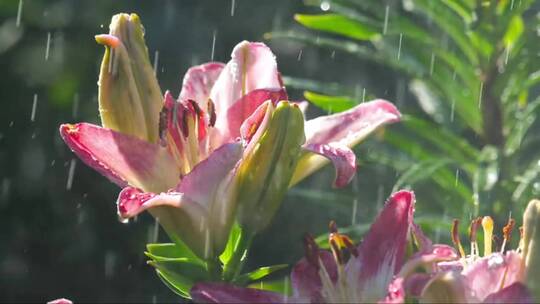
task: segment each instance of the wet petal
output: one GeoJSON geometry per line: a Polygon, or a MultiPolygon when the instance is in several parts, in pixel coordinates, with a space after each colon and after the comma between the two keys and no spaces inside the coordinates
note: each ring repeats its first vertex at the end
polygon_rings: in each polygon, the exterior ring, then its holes
{"type": "Polygon", "coordinates": [[[204,64],[192,67],[187,71],[184,77],[181,91],[179,96],[179,100],[186,100],[190,99],[195,101],[199,104],[200,108],[207,112],[207,105],[211,90],[222,71],[225,66],[225,64],[217,62],[210,62],[204,64]]]}
{"type": "Polygon", "coordinates": [[[520,276],[520,269],[522,260],[519,254],[513,251],[510,251],[505,254],[495,253],[489,256],[481,258],[468,267],[466,267],[462,273],[466,278],[475,298],[482,301],[490,294],[498,291],[502,288],[509,286],[519,280],[520,276]]]}
{"type": "Polygon", "coordinates": [[[254,90],[263,88],[270,89],[280,89],[282,86],[279,81],[276,59],[270,49],[264,43],[259,43],[243,41],[236,46],[232,52],[231,59],[227,64],[223,70],[211,91],[210,97],[215,104],[217,113],[225,113],[235,102],[248,93],[254,90]]]}
{"type": "Polygon", "coordinates": [[[243,122],[259,108],[264,102],[270,100],[275,106],[279,100],[287,100],[287,93],[282,89],[258,89],[250,92],[238,100],[225,112],[217,112],[216,128],[219,129],[221,135],[220,142],[212,144],[215,146],[224,143],[233,141],[240,136],[240,128],[243,122]]]}
{"type": "Polygon", "coordinates": [[[499,291],[488,296],[484,301],[484,303],[535,303],[531,295],[526,286],[521,283],[517,282],[499,291]]]}
{"type": "MultiPolygon", "coordinates": [[[[313,303],[322,302],[323,300],[321,293],[322,285],[319,270],[320,272],[320,265],[314,265],[305,258],[303,258],[293,267],[291,274],[291,282],[293,289],[293,296],[299,299],[303,299],[313,303]]],[[[337,281],[337,267],[334,258],[330,252],[320,250],[319,255],[320,263],[325,266],[326,271],[333,283],[337,281]]]]}
{"type": "Polygon", "coordinates": [[[414,193],[409,191],[399,191],[390,197],[358,248],[359,256],[347,265],[347,272],[354,275],[358,275],[359,289],[364,300],[370,302],[378,301],[382,299],[386,296],[388,287],[393,277],[401,268],[403,264],[405,250],[407,243],[407,237],[411,228],[412,224],[415,200],[414,193]]]}
{"type": "Polygon", "coordinates": [[[411,274],[419,267],[424,267],[429,272],[434,271],[437,263],[444,261],[449,261],[458,260],[459,256],[453,247],[447,245],[441,244],[437,244],[432,246],[428,249],[415,253],[403,266],[398,276],[405,277],[405,278],[411,274]]]}
{"type": "Polygon", "coordinates": [[[179,180],[179,172],[173,160],[164,148],[130,136],[94,125],[85,123],[79,123],[74,125],[68,124],[61,125],[60,134],[66,143],[79,157],[85,163],[120,186],[130,185],[147,191],[160,192],[172,188],[179,180]]]}
{"type": "MultiPolygon", "coordinates": [[[[308,144],[303,146],[304,150],[323,156],[330,160],[334,165],[336,172],[334,183],[334,187],[340,188],[346,186],[353,178],[356,172],[356,157],[353,151],[349,147],[329,144],[308,144]]],[[[301,169],[305,171],[310,169],[301,169]]]]}
{"type": "Polygon", "coordinates": [[[198,283],[193,286],[190,293],[194,302],[199,303],[287,303],[287,297],[281,294],[273,292],[250,288],[238,287],[221,283],[198,283]]]}
{"type": "Polygon", "coordinates": [[[404,282],[404,286],[406,294],[410,297],[419,298],[422,294],[422,292],[432,277],[431,275],[423,273],[413,273],[406,278],[404,282]]]}
{"type": "Polygon", "coordinates": [[[388,293],[384,300],[377,302],[380,303],[404,303],[405,301],[405,297],[404,282],[403,278],[397,277],[392,280],[388,287],[388,293]]]}
{"type": "MultiPolygon", "coordinates": [[[[329,144],[331,143],[351,148],[357,144],[375,130],[385,124],[399,121],[401,115],[394,105],[387,101],[383,100],[376,100],[369,102],[363,103],[347,111],[331,115],[319,117],[306,122],[305,126],[306,144],[329,144]]],[[[328,160],[318,155],[308,153],[301,158],[298,165],[292,180],[291,186],[295,184],[323,166],[328,163],[328,160]]]]}

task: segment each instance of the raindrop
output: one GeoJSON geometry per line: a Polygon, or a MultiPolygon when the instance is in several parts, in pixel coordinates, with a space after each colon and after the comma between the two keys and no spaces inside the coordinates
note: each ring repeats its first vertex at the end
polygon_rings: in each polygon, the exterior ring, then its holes
{"type": "Polygon", "coordinates": [[[234,16],[235,10],[235,0],[232,0],[231,3],[231,16],[234,16]]]}
{"type": "Polygon", "coordinates": [[[22,14],[23,2],[23,0],[19,0],[18,9],[17,11],[16,24],[17,27],[20,27],[22,14]]]}
{"type": "Polygon", "coordinates": [[[328,11],[330,8],[330,3],[327,1],[322,1],[320,5],[320,9],[323,11],[328,11]]]}
{"type": "Polygon", "coordinates": [[[384,196],[384,187],[381,185],[379,185],[377,191],[377,198],[376,203],[377,201],[376,208],[377,210],[381,210],[383,205],[384,199],[383,194],[384,196]]]}
{"type": "Polygon", "coordinates": [[[51,38],[51,32],[48,32],[47,34],[47,38],[45,54],[45,61],[47,61],[49,57],[50,50],[51,38]]]}
{"type": "Polygon", "coordinates": [[[157,303],[157,295],[152,295],[152,303],[155,304],[157,303]]]}
{"type": "Polygon", "coordinates": [[[123,218],[119,216],[118,219],[122,224],[128,224],[129,222],[129,218],[123,218]]]}
{"type": "Polygon", "coordinates": [[[284,285],[283,298],[283,302],[285,303],[287,302],[287,298],[289,293],[289,278],[290,277],[286,276],[284,278],[284,285]]]}
{"type": "Polygon", "coordinates": [[[3,178],[1,186],[2,191],[1,192],[1,197],[3,200],[7,200],[8,197],[10,192],[11,186],[11,180],[8,178],[3,178]]]}
{"type": "Polygon", "coordinates": [[[213,32],[212,44],[211,53],[211,61],[215,60],[214,59],[215,51],[215,47],[217,32],[215,29],[213,32]]]}
{"type": "Polygon", "coordinates": [[[506,53],[505,51],[506,55],[505,53],[505,65],[509,64],[508,63],[509,55],[511,51],[512,46],[511,45],[510,43],[505,49],[506,53]]]}
{"type": "Polygon", "coordinates": [[[157,243],[159,235],[159,218],[155,218],[154,224],[150,227],[149,228],[149,235],[148,233],[149,238],[148,239],[149,243],[157,243]]]}
{"type": "Polygon", "coordinates": [[[116,257],[114,253],[109,251],[107,251],[105,255],[105,261],[104,265],[105,271],[105,277],[110,278],[114,273],[114,269],[116,262],[116,257]]]}
{"type": "Polygon", "coordinates": [[[14,121],[10,121],[9,126],[10,128],[13,127],[14,123],[14,121]]]}
{"type": "Polygon", "coordinates": [[[450,118],[450,122],[453,122],[454,121],[455,111],[455,99],[452,99],[451,108],[450,118]]]}
{"type": "Polygon", "coordinates": [[[153,67],[154,71],[154,75],[157,75],[157,71],[159,56],[159,51],[156,50],[154,56],[153,67]]]}
{"type": "Polygon", "coordinates": [[[459,168],[458,170],[457,168],[455,175],[455,188],[458,184],[460,172],[459,168]]]}
{"type": "Polygon", "coordinates": [[[513,10],[514,6],[514,0],[511,0],[510,10],[513,10]]]}
{"type": "Polygon", "coordinates": [[[365,101],[366,95],[366,88],[363,88],[362,95],[362,103],[366,102],[365,101]]]}
{"type": "Polygon", "coordinates": [[[104,24],[100,24],[100,28],[104,28],[104,24]]]}
{"type": "Polygon", "coordinates": [[[430,76],[433,75],[435,62],[435,55],[432,51],[430,65],[430,76]]]}
{"type": "Polygon", "coordinates": [[[389,9],[389,5],[386,5],[385,10],[385,16],[384,21],[383,34],[384,36],[387,32],[388,25],[389,9]]]}
{"type": "Polygon", "coordinates": [[[33,97],[33,102],[31,114],[31,121],[33,122],[35,121],[35,117],[37,108],[38,96],[37,92],[33,97]]]}
{"type": "Polygon", "coordinates": [[[210,252],[210,233],[209,229],[206,229],[205,232],[205,237],[204,250],[204,254],[205,258],[209,257],[210,252]]]}
{"type": "Polygon", "coordinates": [[[72,186],[74,174],[75,173],[76,161],[77,160],[73,159],[70,162],[69,170],[68,173],[68,177],[66,185],[66,190],[70,191],[72,186]]]}
{"type": "Polygon", "coordinates": [[[79,94],[77,93],[75,93],[73,100],[72,110],[72,114],[73,118],[76,118],[77,116],[79,105],[79,94]]]}
{"type": "Polygon", "coordinates": [[[483,85],[484,85],[482,81],[480,84],[480,87],[478,101],[478,107],[481,108],[482,99],[483,91],[483,85]]]}
{"type": "Polygon", "coordinates": [[[333,60],[335,59],[335,55],[336,51],[334,50],[333,50],[330,57],[331,57],[332,61],[333,60]]]}
{"type": "Polygon", "coordinates": [[[455,82],[457,74],[457,73],[455,69],[454,69],[453,73],[452,78],[455,82]]]}
{"type": "Polygon", "coordinates": [[[357,212],[358,204],[358,199],[356,198],[353,200],[352,215],[351,225],[355,225],[356,223],[357,212]]]}
{"type": "Polygon", "coordinates": [[[300,61],[302,57],[303,51],[301,48],[300,50],[297,57],[297,61],[300,61]]]}
{"type": "Polygon", "coordinates": [[[52,160],[50,164],[51,167],[54,167],[55,165],[56,160],[52,160]]]}
{"type": "Polygon", "coordinates": [[[398,62],[400,59],[401,50],[402,44],[402,39],[403,35],[404,34],[400,33],[399,40],[398,50],[397,57],[398,62]]]}

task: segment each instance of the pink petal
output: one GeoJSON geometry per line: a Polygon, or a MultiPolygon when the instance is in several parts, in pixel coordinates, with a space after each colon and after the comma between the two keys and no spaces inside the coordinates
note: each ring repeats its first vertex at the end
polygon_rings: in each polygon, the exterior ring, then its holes
{"type": "Polygon", "coordinates": [[[401,115],[395,106],[391,103],[387,101],[379,99],[361,104],[347,111],[331,115],[320,117],[307,121],[305,126],[306,134],[306,143],[310,144],[315,143],[329,143],[338,142],[351,148],[379,127],[385,124],[399,121],[401,115]]]}
{"type": "Polygon", "coordinates": [[[484,301],[484,303],[535,303],[534,299],[524,284],[517,282],[495,293],[489,295],[484,301]]]}
{"type": "Polygon", "coordinates": [[[420,227],[420,226],[415,223],[413,223],[412,228],[412,233],[416,241],[418,248],[419,246],[419,251],[430,251],[432,246],[432,241],[425,235],[420,227]]]}
{"type": "MultiPolygon", "coordinates": [[[[305,122],[306,145],[313,144],[329,144],[351,148],[357,144],[375,130],[385,124],[399,121],[401,115],[394,105],[387,101],[383,100],[377,100],[369,102],[363,103],[347,111],[332,115],[319,117],[305,122]]],[[[299,161],[291,182],[290,186],[294,185],[328,163],[328,160],[318,155],[307,153],[301,157],[299,161]]]]}
{"type": "Polygon", "coordinates": [[[501,289],[509,286],[519,280],[520,276],[520,269],[522,260],[520,255],[514,251],[510,251],[505,254],[494,253],[489,256],[481,258],[468,267],[466,267],[462,273],[465,276],[475,298],[482,301],[490,294],[497,292],[501,289]]]}
{"type": "Polygon", "coordinates": [[[130,136],[94,125],[85,123],[79,123],[74,125],[64,123],[60,128],[60,134],[66,143],[79,157],[82,161],[122,187],[128,184],[149,191],[159,192],[172,188],[179,180],[179,171],[174,161],[164,148],[130,136]]]}
{"type": "Polygon", "coordinates": [[[179,100],[186,100],[190,99],[196,101],[203,110],[207,113],[207,105],[211,90],[222,71],[225,66],[223,63],[215,62],[211,62],[192,67],[187,71],[184,77],[181,91],[179,96],[179,100]]]}
{"type": "Polygon", "coordinates": [[[278,293],[256,289],[239,287],[234,286],[221,283],[197,283],[192,288],[190,292],[193,301],[197,303],[286,303],[288,299],[287,296],[278,293]]]}
{"type": "MultiPolygon", "coordinates": [[[[324,301],[321,294],[322,284],[319,272],[319,266],[316,266],[309,262],[306,258],[302,258],[294,267],[291,273],[291,281],[293,289],[293,296],[298,299],[302,299],[314,303],[324,301]]],[[[333,282],[337,282],[337,267],[334,259],[331,253],[327,251],[319,250],[319,257],[320,261],[324,266],[330,278],[333,282]]]]}
{"type": "Polygon", "coordinates": [[[240,136],[240,128],[242,124],[248,117],[254,113],[256,109],[266,101],[270,100],[275,106],[278,101],[289,99],[284,89],[258,89],[250,92],[238,100],[225,112],[221,113],[217,112],[216,128],[220,130],[221,136],[221,142],[224,143],[233,141],[240,136]]]}
{"type": "Polygon", "coordinates": [[[411,229],[413,218],[414,206],[415,200],[414,193],[409,191],[399,191],[392,195],[388,200],[364,239],[358,248],[359,256],[351,263],[347,265],[347,272],[355,274],[358,274],[359,288],[365,301],[370,302],[378,301],[384,298],[387,294],[388,287],[393,277],[401,268],[403,264],[405,250],[407,243],[407,237],[411,229]]]}
{"type": "Polygon", "coordinates": [[[422,266],[425,267],[428,272],[432,272],[435,271],[436,263],[447,261],[454,261],[459,259],[459,255],[453,247],[447,245],[441,244],[432,245],[429,249],[423,250],[416,253],[404,264],[399,274],[402,277],[406,277],[413,273],[418,268],[422,266]]]}
{"type": "Polygon", "coordinates": [[[428,274],[424,273],[413,273],[406,278],[404,282],[404,286],[406,294],[411,297],[417,298],[421,296],[424,289],[429,282],[432,278],[432,276],[428,274]]]}
{"type": "Polygon", "coordinates": [[[334,187],[340,188],[346,186],[353,178],[356,172],[357,167],[356,164],[356,157],[353,151],[349,147],[327,144],[307,144],[302,147],[307,151],[309,151],[325,157],[333,163],[336,171],[336,175],[334,181],[334,187]]]}
{"type": "Polygon", "coordinates": [[[379,303],[386,303],[390,304],[399,303],[404,303],[405,301],[405,297],[404,282],[403,278],[397,277],[392,280],[388,287],[388,291],[387,295],[383,300],[378,302],[379,303]]]}
{"type": "Polygon", "coordinates": [[[220,75],[210,93],[210,97],[215,104],[217,113],[226,113],[227,109],[232,106],[235,102],[248,93],[257,89],[280,89],[282,86],[279,81],[276,61],[272,52],[265,44],[243,41],[236,46],[232,52],[231,59],[227,64],[220,75]]]}
{"type": "Polygon", "coordinates": [[[63,298],[59,298],[59,299],[52,300],[47,302],[47,304],[72,304],[73,302],[71,300],[63,298]]]}

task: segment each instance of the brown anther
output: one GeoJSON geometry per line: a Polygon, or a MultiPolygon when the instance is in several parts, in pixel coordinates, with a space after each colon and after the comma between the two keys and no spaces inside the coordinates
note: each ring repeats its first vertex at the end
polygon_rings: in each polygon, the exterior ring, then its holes
{"type": "Polygon", "coordinates": [[[338,233],[338,230],[336,222],[333,220],[332,219],[329,223],[329,229],[330,233],[338,233]]]}
{"type": "Polygon", "coordinates": [[[455,246],[459,246],[457,245],[460,244],[459,229],[459,221],[458,219],[454,219],[453,222],[451,233],[452,240],[455,246]]]}
{"type": "Polygon", "coordinates": [[[524,228],[525,227],[521,226],[519,228],[520,239],[523,239],[524,228]]]}
{"type": "Polygon", "coordinates": [[[307,232],[304,236],[304,248],[306,260],[313,266],[317,269],[319,269],[319,248],[316,243],[312,235],[308,233],[307,232]]]}
{"type": "Polygon", "coordinates": [[[508,242],[509,242],[511,238],[511,234],[515,225],[515,220],[511,218],[508,221],[507,225],[503,227],[503,236],[507,243],[508,242]]]}
{"type": "Polygon", "coordinates": [[[211,99],[208,99],[207,110],[209,114],[209,124],[212,128],[215,125],[216,119],[215,105],[211,99]]]}
{"type": "Polygon", "coordinates": [[[469,229],[469,238],[471,242],[476,242],[477,236],[477,231],[481,224],[482,220],[481,216],[477,218],[472,220],[469,229]]]}
{"type": "Polygon", "coordinates": [[[166,138],[167,124],[168,116],[169,112],[167,108],[164,106],[160,112],[159,115],[159,133],[158,135],[160,139],[160,144],[163,146],[167,145],[166,144],[166,138]]]}
{"type": "Polygon", "coordinates": [[[351,255],[355,256],[353,257],[358,257],[358,251],[357,249],[352,242],[352,240],[347,236],[343,235],[342,238],[343,242],[349,251],[351,255]]]}
{"type": "Polygon", "coordinates": [[[185,139],[186,138],[187,138],[189,134],[189,128],[188,123],[189,115],[189,109],[182,105],[179,106],[181,107],[178,112],[181,116],[181,123],[180,128],[185,139]]]}

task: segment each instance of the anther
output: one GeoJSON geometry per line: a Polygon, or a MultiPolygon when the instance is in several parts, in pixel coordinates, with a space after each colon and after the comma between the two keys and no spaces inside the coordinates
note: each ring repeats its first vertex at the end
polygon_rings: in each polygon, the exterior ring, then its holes
{"type": "Polygon", "coordinates": [[[455,246],[458,250],[459,251],[462,258],[466,258],[465,253],[460,241],[459,232],[459,220],[454,218],[451,232],[452,236],[452,240],[455,246]]]}
{"type": "Polygon", "coordinates": [[[207,109],[209,114],[209,124],[212,128],[215,125],[216,119],[215,105],[211,99],[208,99],[207,109]]]}
{"type": "Polygon", "coordinates": [[[319,249],[312,235],[308,233],[307,232],[304,236],[304,248],[306,260],[313,266],[317,269],[319,269],[319,249]]]}
{"type": "Polygon", "coordinates": [[[501,247],[501,252],[504,252],[505,246],[510,240],[511,238],[511,234],[515,225],[515,220],[511,218],[509,218],[507,225],[503,227],[503,243],[501,247]]]}
{"type": "Polygon", "coordinates": [[[492,252],[492,247],[493,227],[494,226],[493,219],[489,216],[484,216],[481,222],[483,228],[484,234],[484,256],[489,256],[492,252]]]}

